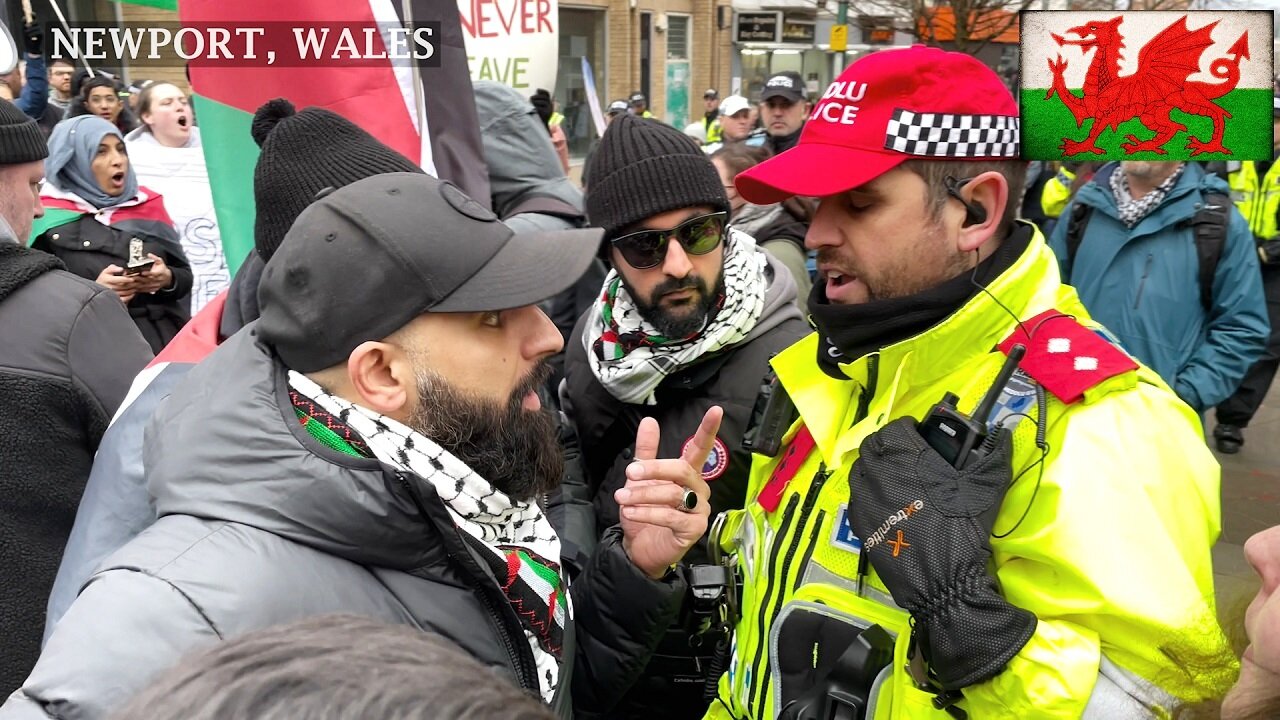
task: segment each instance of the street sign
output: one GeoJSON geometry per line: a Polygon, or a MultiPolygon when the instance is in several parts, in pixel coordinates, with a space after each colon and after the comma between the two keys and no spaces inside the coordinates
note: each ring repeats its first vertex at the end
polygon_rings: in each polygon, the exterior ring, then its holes
{"type": "Polygon", "coordinates": [[[848,27],[847,23],[842,25],[832,25],[830,32],[830,37],[829,42],[830,50],[834,52],[843,52],[847,50],[848,27]]]}
{"type": "Polygon", "coordinates": [[[780,36],[782,12],[745,12],[736,14],[736,24],[735,41],[739,43],[751,43],[755,42],[776,43],[780,41],[780,36]]]}

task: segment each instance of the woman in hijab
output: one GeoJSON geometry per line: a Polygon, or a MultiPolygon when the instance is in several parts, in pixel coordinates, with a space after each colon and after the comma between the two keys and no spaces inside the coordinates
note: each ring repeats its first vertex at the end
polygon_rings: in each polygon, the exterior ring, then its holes
{"type": "Polygon", "coordinates": [[[118,295],[155,353],[159,353],[189,319],[188,297],[192,286],[192,274],[160,195],[138,186],[121,132],[110,122],[92,114],[62,121],[49,138],[49,155],[41,198],[47,212],[34,222],[32,246],[59,257],[71,272],[109,288],[118,295]]]}

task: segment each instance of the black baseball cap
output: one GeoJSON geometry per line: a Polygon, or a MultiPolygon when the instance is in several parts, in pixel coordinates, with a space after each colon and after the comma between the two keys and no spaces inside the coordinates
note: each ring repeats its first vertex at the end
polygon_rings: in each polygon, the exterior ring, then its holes
{"type": "Polygon", "coordinates": [[[384,339],[424,312],[476,312],[507,309],[536,304],[570,287],[585,271],[599,247],[603,231],[599,229],[514,234],[498,217],[448,182],[418,173],[386,173],[365,178],[322,195],[301,213],[264,270],[259,289],[260,318],[257,326],[259,337],[274,349],[287,366],[299,372],[315,372],[341,363],[363,342],[384,339]]]}
{"type": "Polygon", "coordinates": [[[793,71],[784,71],[770,77],[761,93],[761,102],[765,102],[773,97],[784,97],[793,103],[805,99],[805,83],[799,74],[793,71]]]}
{"type": "Polygon", "coordinates": [[[705,91],[703,97],[705,99],[716,99],[719,97],[717,89],[712,88],[705,91]]]}
{"type": "Polygon", "coordinates": [[[647,100],[644,94],[640,92],[635,92],[630,96],[629,100],[632,105],[643,103],[647,103],[647,100]]]}

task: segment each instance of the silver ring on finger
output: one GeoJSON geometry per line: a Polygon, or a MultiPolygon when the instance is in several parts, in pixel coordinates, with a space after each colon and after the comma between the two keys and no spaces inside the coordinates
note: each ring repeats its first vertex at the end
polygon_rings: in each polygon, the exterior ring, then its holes
{"type": "Polygon", "coordinates": [[[698,495],[691,489],[685,488],[681,502],[677,509],[686,513],[692,513],[696,511],[699,501],[698,495]]]}

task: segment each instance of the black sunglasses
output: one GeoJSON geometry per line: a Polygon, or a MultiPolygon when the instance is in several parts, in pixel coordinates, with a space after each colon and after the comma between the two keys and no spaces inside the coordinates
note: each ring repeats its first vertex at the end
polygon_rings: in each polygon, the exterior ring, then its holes
{"type": "Polygon", "coordinates": [[[692,218],[671,229],[663,230],[643,230],[616,238],[611,241],[612,246],[618,250],[626,262],[636,269],[650,269],[662,263],[666,255],[669,239],[674,236],[680,243],[685,253],[691,255],[704,255],[711,252],[720,245],[724,235],[728,218],[728,212],[717,212],[692,218]]]}

